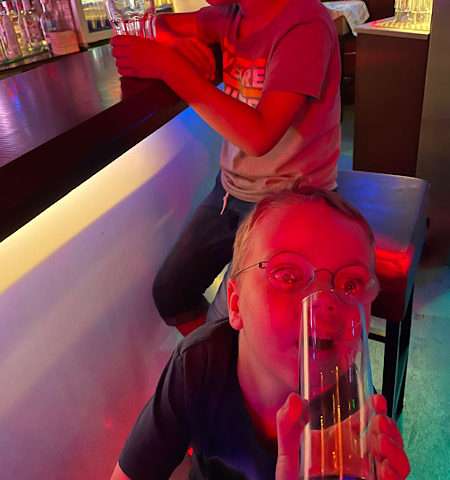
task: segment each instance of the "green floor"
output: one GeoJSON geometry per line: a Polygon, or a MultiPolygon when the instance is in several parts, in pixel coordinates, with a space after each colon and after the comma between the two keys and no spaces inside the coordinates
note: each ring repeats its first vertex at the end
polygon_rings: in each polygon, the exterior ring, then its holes
{"type": "MultiPolygon", "coordinates": [[[[450,480],[450,259],[449,255],[450,221],[446,213],[445,229],[441,218],[436,226],[435,216],[431,215],[431,227],[429,235],[416,279],[411,337],[404,409],[399,421],[412,471],[408,478],[415,480],[450,480]]],[[[353,113],[351,107],[344,110],[342,153],[339,163],[339,169],[352,169],[353,113]]],[[[376,388],[380,391],[383,353],[383,345],[370,341],[370,347],[376,388]]]]}

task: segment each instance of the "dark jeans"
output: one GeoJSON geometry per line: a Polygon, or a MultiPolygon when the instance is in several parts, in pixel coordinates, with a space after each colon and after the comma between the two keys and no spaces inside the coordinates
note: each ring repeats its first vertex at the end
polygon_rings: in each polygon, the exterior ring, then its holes
{"type": "Polygon", "coordinates": [[[155,279],[153,287],[153,295],[156,306],[162,318],[170,325],[175,325],[177,321],[176,316],[183,313],[207,310],[208,304],[203,294],[223,268],[231,260],[233,243],[238,226],[254,206],[254,203],[238,200],[230,195],[224,212],[221,214],[225,192],[218,177],[214,188],[196,210],[193,217],[184,229],[172,250],[164,262],[155,279]]]}

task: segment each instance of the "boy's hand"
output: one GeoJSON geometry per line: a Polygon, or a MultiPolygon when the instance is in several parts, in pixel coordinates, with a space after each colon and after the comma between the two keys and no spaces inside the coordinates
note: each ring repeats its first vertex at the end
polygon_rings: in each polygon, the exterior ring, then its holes
{"type": "Polygon", "coordinates": [[[195,36],[185,36],[179,35],[166,28],[161,28],[161,23],[159,21],[156,40],[158,42],[172,47],[182,55],[201,71],[205,73],[206,78],[211,80],[214,79],[215,69],[215,60],[211,50],[209,47],[195,36]]]}
{"type": "Polygon", "coordinates": [[[153,78],[164,80],[166,74],[169,73],[169,69],[176,70],[176,65],[177,53],[189,61],[200,74],[208,79],[212,79],[214,75],[214,59],[212,53],[207,46],[195,39],[180,37],[175,40],[175,37],[170,45],[169,43],[158,42],[134,36],[123,35],[111,38],[112,53],[116,60],[116,65],[120,75],[141,78],[153,78]]]}
{"type": "Polygon", "coordinates": [[[112,49],[112,53],[115,58],[117,69],[120,75],[127,77],[148,78],[163,79],[170,50],[168,47],[153,41],[135,36],[120,35],[112,37],[110,42],[112,49]]]}
{"type": "MultiPolygon", "coordinates": [[[[405,480],[410,472],[409,462],[403,447],[402,437],[394,421],[386,416],[387,408],[386,401],[382,395],[373,395],[372,402],[375,413],[370,422],[368,434],[368,447],[375,460],[378,480],[405,480]]],[[[291,393],[286,401],[277,414],[278,456],[276,470],[276,480],[291,480],[298,477],[299,469],[299,452],[301,435],[308,420],[306,403],[296,393],[291,393]]]]}
{"type": "Polygon", "coordinates": [[[387,416],[387,404],[385,398],[381,395],[373,395],[372,402],[375,412],[370,422],[368,444],[370,452],[375,459],[378,480],[401,480],[406,479],[410,471],[410,467],[408,459],[404,450],[402,437],[395,422],[387,416]]]}
{"type": "Polygon", "coordinates": [[[301,435],[308,420],[306,401],[305,403],[299,395],[295,393],[291,393],[282,407],[278,410],[276,418],[277,428],[278,452],[275,480],[290,480],[298,478],[299,468],[299,452],[301,435]]]}
{"type": "Polygon", "coordinates": [[[175,37],[172,42],[171,45],[174,49],[192,64],[202,76],[211,81],[214,80],[215,74],[215,60],[212,52],[210,48],[195,37],[175,37]]]}

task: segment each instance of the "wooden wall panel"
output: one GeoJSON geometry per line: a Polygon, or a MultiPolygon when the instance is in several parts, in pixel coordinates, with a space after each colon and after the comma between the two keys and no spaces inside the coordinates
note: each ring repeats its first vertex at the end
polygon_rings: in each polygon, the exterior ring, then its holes
{"type": "Polygon", "coordinates": [[[355,108],[354,169],[415,176],[421,118],[428,46],[428,40],[366,34],[359,33],[357,41],[355,108]]]}

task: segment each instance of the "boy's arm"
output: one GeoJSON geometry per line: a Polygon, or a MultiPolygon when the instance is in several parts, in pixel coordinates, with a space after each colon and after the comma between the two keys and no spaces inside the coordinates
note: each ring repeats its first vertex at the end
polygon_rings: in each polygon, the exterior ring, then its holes
{"type": "Polygon", "coordinates": [[[129,435],[120,455],[119,460],[112,475],[111,480],[125,480],[129,478],[145,478],[152,479],[169,478],[172,473],[182,461],[190,442],[189,415],[185,402],[187,393],[183,358],[176,349],[166,366],[160,378],[154,395],[141,412],[134,426],[129,435]]]}
{"type": "Polygon", "coordinates": [[[276,145],[291,124],[294,118],[306,103],[306,96],[292,92],[270,91],[263,94],[256,109],[224,93],[199,75],[191,65],[183,59],[176,62],[177,70],[168,69],[162,79],[205,120],[209,125],[226,139],[241,149],[249,155],[258,157],[264,155],[276,145]]]}
{"type": "Polygon", "coordinates": [[[156,39],[164,42],[166,37],[174,35],[184,37],[194,37],[206,44],[210,44],[219,42],[219,29],[214,20],[214,15],[205,20],[205,15],[201,16],[200,11],[185,13],[172,13],[158,14],[156,17],[156,39]],[[199,22],[201,23],[203,28],[200,29],[199,22]],[[203,21],[199,20],[203,17],[203,21]]]}
{"type": "Polygon", "coordinates": [[[182,36],[198,36],[197,21],[196,16],[197,12],[191,12],[187,13],[172,13],[158,14],[156,17],[156,28],[157,36],[166,32],[182,36]]]}
{"type": "Polygon", "coordinates": [[[136,37],[119,36],[112,39],[113,51],[120,75],[146,78],[158,78],[164,81],[204,119],[209,125],[225,138],[251,156],[260,156],[268,152],[279,140],[286,131],[295,116],[306,102],[306,96],[296,93],[277,91],[271,91],[264,93],[256,109],[224,93],[206,80],[188,60],[167,45],[147,41],[136,37]],[[153,61],[158,57],[158,62],[153,61]]]}

